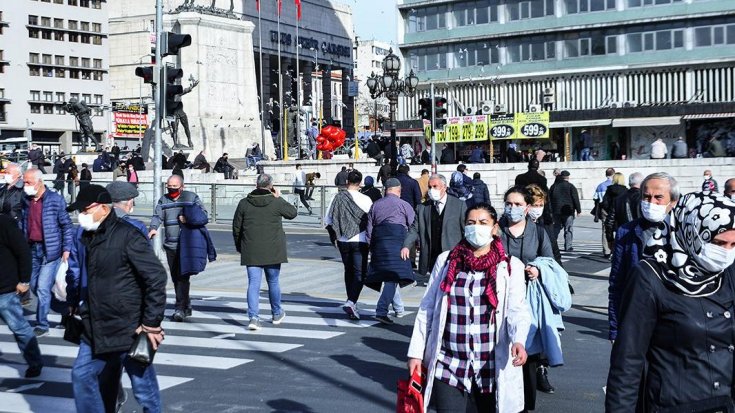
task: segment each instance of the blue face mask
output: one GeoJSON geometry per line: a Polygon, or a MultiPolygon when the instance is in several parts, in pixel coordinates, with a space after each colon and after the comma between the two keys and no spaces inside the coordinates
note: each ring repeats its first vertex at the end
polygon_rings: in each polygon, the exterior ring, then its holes
{"type": "Polygon", "coordinates": [[[516,206],[516,207],[509,206],[505,206],[504,211],[505,216],[510,222],[515,223],[519,222],[525,218],[525,207],[516,206]]]}

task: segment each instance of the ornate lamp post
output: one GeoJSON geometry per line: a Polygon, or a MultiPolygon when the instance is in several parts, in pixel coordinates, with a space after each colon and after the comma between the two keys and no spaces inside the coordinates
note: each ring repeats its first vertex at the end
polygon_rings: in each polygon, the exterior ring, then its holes
{"type": "Polygon", "coordinates": [[[391,153],[392,164],[394,168],[397,167],[397,159],[398,145],[395,126],[395,114],[397,106],[398,98],[401,95],[412,97],[414,96],[419,80],[411,69],[410,74],[402,80],[399,76],[401,65],[400,59],[394,54],[391,47],[388,54],[383,60],[382,65],[383,73],[380,77],[373,72],[366,82],[372,98],[376,99],[381,96],[385,96],[389,100],[391,144],[393,147],[391,153]]]}

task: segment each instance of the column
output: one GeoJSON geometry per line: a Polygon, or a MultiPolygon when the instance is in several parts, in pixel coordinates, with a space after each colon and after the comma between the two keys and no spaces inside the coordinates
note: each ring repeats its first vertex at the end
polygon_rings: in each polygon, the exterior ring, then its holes
{"type": "Polygon", "coordinates": [[[348,138],[352,138],[355,136],[354,113],[355,107],[354,109],[355,98],[350,96],[349,95],[349,85],[354,75],[352,69],[342,68],[342,101],[344,105],[342,111],[342,127],[345,131],[348,138]]]}
{"type": "MultiPolygon", "coordinates": [[[[269,55],[265,54],[263,56],[262,74],[263,78],[262,83],[264,91],[259,90],[259,94],[263,100],[265,108],[265,112],[263,122],[266,127],[270,129],[271,122],[269,110],[271,110],[270,106],[268,105],[273,94],[272,86],[273,80],[273,76],[271,63],[269,55]]],[[[261,84],[260,79],[261,74],[258,72],[258,87],[259,89],[261,84]]]]}
{"type": "Polygon", "coordinates": [[[332,96],[331,67],[326,66],[322,71],[322,96],[323,118],[324,120],[331,121],[332,115],[332,96]]]}
{"type": "Polygon", "coordinates": [[[302,106],[306,106],[311,104],[312,100],[312,78],[313,66],[312,62],[308,61],[301,63],[303,67],[303,74],[302,81],[303,87],[302,106]]]}

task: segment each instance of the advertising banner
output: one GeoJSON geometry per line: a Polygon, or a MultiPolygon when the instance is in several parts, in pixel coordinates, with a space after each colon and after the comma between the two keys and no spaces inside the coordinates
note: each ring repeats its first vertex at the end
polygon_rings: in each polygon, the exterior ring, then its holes
{"type": "Polygon", "coordinates": [[[516,128],[515,114],[511,113],[507,114],[490,115],[489,126],[489,133],[491,140],[517,139],[518,136],[516,128]]]}
{"type": "Polygon", "coordinates": [[[516,122],[518,134],[518,138],[539,139],[545,139],[549,138],[549,112],[535,112],[529,113],[523,112],[525,113],[516,113],[516,122]]]}
{"type": "Polygon", "coordinates": [[[121,102],[113,102],[112,106],[114,129],[113,137],[139,137],[144,134],[148,124],[148,118],[147,116],[148,110],[147,106],[140,107],[138,104],[125,104],[121,102]]]}

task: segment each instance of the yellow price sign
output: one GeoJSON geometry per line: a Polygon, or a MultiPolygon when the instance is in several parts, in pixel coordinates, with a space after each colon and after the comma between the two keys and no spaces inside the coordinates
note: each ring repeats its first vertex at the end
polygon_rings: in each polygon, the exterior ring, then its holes
{"type": "Polygon", "coordinates": [[[483,115],[481,119],[478,115],[475,124],[475,141],[482,141],[487,140],[487,118],[483,115]]]}
{"type": "Polygon", "coordinates": [[[475,137],[475,125],[472,123],[467,123],[467,122],[462,124],[462,135],[461,140],[464,141],[473,141],[475,137]]]}
{"type": "Polygon", "coordinates": [[[448,141],[454,142],[458,142],[460,139],[461,132],[459,124],[446,124],[445,129],[447,136],[448,141]]]}
{"type": "Polygon", "coordinates": [[[447,135],[445,131],[436,131],[435,134],[436,142],[439,143],[445,143],[449,142],[447,139],[447,135]]]}

